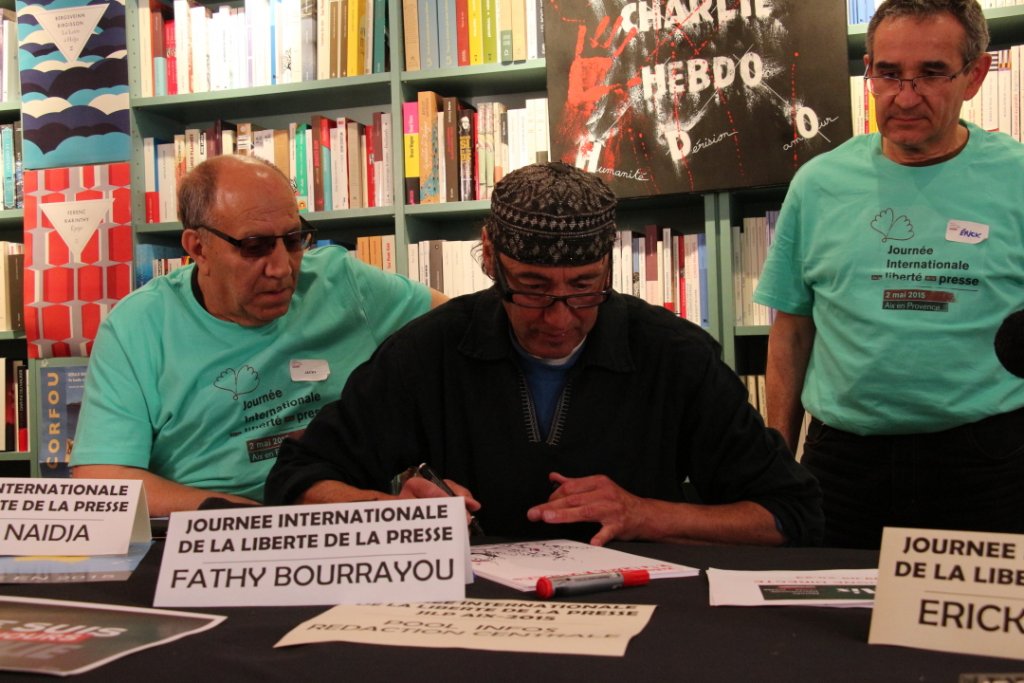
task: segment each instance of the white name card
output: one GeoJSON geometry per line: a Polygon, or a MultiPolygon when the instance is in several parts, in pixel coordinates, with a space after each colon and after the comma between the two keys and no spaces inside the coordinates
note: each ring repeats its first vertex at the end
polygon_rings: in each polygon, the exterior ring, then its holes
{"type": "Polygon", "coordinates": [[[125,555],[131,542],[145,542],[152,540],[145,492],[140,480],[46,479],[0,478],[0,555],[125,555]]]}
{"type": "Polygon", "coordinates": [[[394,601],[464,600],[469,552],[464,498],[456,497],[292,506],[172,513],[153,606],[255,606],[326,605],[394,601]]]}
{"type": "Polygon", "coordinates": [[[878,581],[868,643],[898,645],[941,651],[1019,659],[1024,659],[1024,535],[898,528],[886,528],[883,533],[878,581]]]}

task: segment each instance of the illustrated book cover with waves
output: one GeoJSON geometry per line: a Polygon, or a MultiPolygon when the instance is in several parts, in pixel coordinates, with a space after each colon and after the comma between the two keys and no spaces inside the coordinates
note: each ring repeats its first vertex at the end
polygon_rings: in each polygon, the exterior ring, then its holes
{"type": "Polygon", "coordinates": [[[23,133],[23,163],[27,170],[127,160],[130,156],[129,94],[124,2],[115,0],[86,1],[80,0],[42,0],[31,2],[16,2],[19,42],[18,59],[21,80],[23,133]]]}

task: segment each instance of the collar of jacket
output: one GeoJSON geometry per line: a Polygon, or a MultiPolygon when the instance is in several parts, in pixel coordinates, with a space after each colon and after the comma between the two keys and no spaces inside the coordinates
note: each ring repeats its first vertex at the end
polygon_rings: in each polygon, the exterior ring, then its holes
{"type": "MultiPolygon", "coordinates": [[[[589,334],[580,358],[575,367],[598,366],[617,372],[631,372],[635,368],[631,355],[629,341],[629,315],[626,299],[619,293],[613,292],[609,299],[600,306],[597,322],[589,334]]],[[[491,288],[476,295],[468,326],[459,346],[459,351],[467,356],[483,360],[497,360],[515,356],[508,332],[509,322],[496,287],[491,288]]]]}

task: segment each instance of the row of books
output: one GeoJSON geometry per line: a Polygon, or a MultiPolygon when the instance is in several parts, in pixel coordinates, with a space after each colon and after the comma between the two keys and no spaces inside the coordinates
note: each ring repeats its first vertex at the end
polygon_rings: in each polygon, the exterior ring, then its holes
{"type": "Polygon", "coordinates": [[[405,68],[409,71],[498,63],[507,64],[545,57],[543,0],[402,0],[405,68]]]}
{"type": "Polygon", "coordinates": [[[640,232],[620,229],[612,252],[612,286],[615,290],[642,298],[652,305],[664,307],[702,327],[709,327],[709,311],[705,237],[703,233],[675,235],[670,228],[648,225],[640,232]]]}
{"type": "Polygon", "coordinates": [[[16,242],[0,241],[0,331],[25,331],[24,303],[24,244],[16,242]]]}
{"type": "MultiPolygon", "coordinates": [[[[882,4],[883,0],[848,0],[848,22],[851,24],[861,24],[869,22],[875,11],[882,4]]],[[[1024,0],[978,0],[982,9],[988,9],[1024,5],[1024,0]]]]}
{"type": "Polygon", "coordinates": [[[390,273],[397,273],[396,260],[396,239],[394,234],[362,236],[357,237],[355,253],[356,258],[390,273]]]}
{"type": "Polygon", "coordinates": [[[170,257],[153,259],[152,264],[152,276],[155,277],[166,275],[193,262],[191,257],[187,255],[177,257],[170,257]]]}
{"type": "Polygon", "coordinates": [[[858,24],[867,23],[878,7],[882,4],[883,0],[847,0],[848,10],[848,24],[858,24]]]}
{"type": "Polygon", "coordinates": [[[18,120],[11,123],[0,124],[0,176],[2,200],[2,208],[7,209],[22,208],[24,204],[23,160],[22,151],[22,122],[18,120]]]}
{"type": "Polygon", "coordinates": [[[772,210],[762,216],[746,217],[739,226],[732,226],[732,251],[733,291],[735,322],[736,326],[747,326],[770,325],[774,319],[774,309],[753,302],[753,294],[757,286],[769,248],[773,240],[778,211],[772,210]]]}
{"type": "Polygon", "coordinates": [[[20,93],[20,75],[17,60],[18,43],[16,15],[14,9],[6,8],[0,8],[0,102],[11,102],[19,99],[20,93]]]}
{"type": "MultiPolygon", "coordinates": [[[[708,327],[707,273],[703,234],[674,235],[669,227],[646,226],[643,233],[620,230],[612,252],[612,289],[645,299],[649,303],[669,309],[699,325],[708,327]]],[[[408,270],[410,277],[453,297],[491,287],[492,281],[483,273],[478,240],[426,240],[410,245],[408,253],[408,270]]]]}
{"type": "MultiPolygon", "coordinates": [[[[1016,45],[992,52],[992,64],[979,92],[974,97],[963,104],[960,117],[990,131],[1003,132],[1020,141],[1024,141],[1024,119],[1024,45],[1016,45]]],[[[874,99],[866,89],[866,82],[862,76],[850,77],[851,99],[854,134],[877,132],[874,99]]]]}
{"type": "Polygon", "coordinates": [[[456,97],[446,97],[432,91],[420,91],[416,102],[403,102],[403,121],[405,198],[406,204],[464,201],[490,198],[495,184],[508,172],[534,162],[548,160],[550,147],[547,98],[527,98],[522,108],[510,107],[499,101],[486,101],[471,105],[456,97]]]}
{"type": "Polygon", "coordinates": [[[138,0],[138,28],[141,70],[140,86],[142,96],[158,96],[288,83],[383,72],[388,68],[386,42],[386,0],[245,0],[241,3],[210,6],[190,0],[138,0]]]}
{"type": "Polygon", "coordinates": [[[453,297],[486,289],[493,283],[482,271],[479,240],[426,240],[409,245],[407,256],[409,277],[453,297]]]}
{"type": "Polygon", "coordinates": [[[274,164],[291,179],[296,189],[300,211],[325,211],[393,205],[394,192],[393,166],[391,148],[391,116],[389,112],[374,112],[371,123],[365,124],[348,117],[334,118],[318,114],[312,116],[309,123],[294,122],[286,129],[270,129],[248,122],[235,123],[219,120],[206,128],[188,128],[169,142],[150,137],[143,139],[143,155],[147,222],[173,221],[177,214],[177,183],[180,178],[203,160],[216,155],[234,153],[257,156],[274,164]]]}

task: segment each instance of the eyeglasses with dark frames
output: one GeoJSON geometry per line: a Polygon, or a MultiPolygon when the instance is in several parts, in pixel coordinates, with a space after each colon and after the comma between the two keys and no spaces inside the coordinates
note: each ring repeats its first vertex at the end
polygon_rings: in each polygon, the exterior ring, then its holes
{"type": "Polygon", "coordinates": [[[251,236],[239,239],[231,236],[210,226],[199,225],[195,228],[205,230],[234,246],[238,249],[242,257],[250,259],[256,259],[264,257],[272,253],[276,247],[277,240],[281,240],[287,251],[292,252],[304,251],[313,245],[316,234],[316,229],[300,215],[299,220],[301,228],[281,235],[265,235],[251,236]]]}
{"type": "Polygon", "coordinates": [[[974,61],[967,63],[961,70],[953,74],[923,75],[906,79],[886,75],[878,76],[869,76],[870,67],[866,68],[864,78],[871,93],[875,95],[887,96],[897,94],[902,91],[904,82],[909,82],[913,90],[919,95],[926,96],[941,94],[949,84],[958,77],[967,73],[974,61]]]}
{"type": "Polygon", "coordinates": [[[494,266],[496,282],[504,300],[524,308],[541,309],[549,308],[560,301],[570,308],[577,309],[596,307],[607,301],[612,291],[610,284],[611,275],[610,269],[605,279],[605,288],[600,291],[566,295],[552,295],[514,290],[509,287],[500,264],[500,256],[495,252],[494,257],[494,266]]]}

